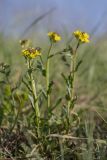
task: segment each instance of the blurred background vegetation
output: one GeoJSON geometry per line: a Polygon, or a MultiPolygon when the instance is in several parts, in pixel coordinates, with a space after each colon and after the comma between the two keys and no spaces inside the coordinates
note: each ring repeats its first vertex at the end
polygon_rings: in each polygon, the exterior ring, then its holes
{"type": "MultiPolygon", "coordinates": [[[[44,0],[46,1],[40,0],[5,0],[0,2],[0,63],[4,62],[11,65],[12,71],[11,75],[13,83],[16,83],[19,77],[23,74],[24,68],[24,60],[20,54],[21,50],[19,43],[19,39],[30,39],[33,43],[34,46],[38,46],[42,48],[42,52],[45,56],[46,51],[49,45],[49,41],[47,36],[47,32],[52,31],[56,31],[62,35],[62,40],[53,52],[59,51],[64,48],[69,41],[71,37],[74,30],[79,29],[88,32],[91,36],[91,40],[90,44],[85,45],[81,46],[78,52],[79,59],[83,61],[80,67],[77,75],[76,90],[78,97],[79,97],[76,105],[75,110],[82,113],[83,122],[85,126],[87,137],[93,136],[98,130],[99,137],[106,138],[107,128],[107,113],[106,115],[107,107],[107,27],[106,29],[107,21],[107,1],[105,0],[100,1],[96,0],[92,1],[93,0],[74,0],[44,0]],[[87,119],[91,123],[91,128],[89,123],[87,123],[87,119]],[[94,133],[93,128],[97,128],[94,133]],[[89,133],[93,133],[92,135],[89,133]]],[[[62,87],[64,82],[60,80],[61,78],[60,74],[67,71],[67,67],[62,68],[60,57],[56,58],[53,58],[53,63],[51,67],[51,77],[57,77],[56,84],[57,84],[56,95],[57,91],[63,94],[64,87],[62,87]]],[[[85,152],[83,157],[87,157],[87,154],[91,156],[92,155],[85,152]]],[[[91,160],[91,158],[88,159],[91,160]]]]}
{"type": "MultiPolygon", "coordinates": [[[[44,55],[49,44],[48,38],[47,36],[47,32],[52,31],[56,31],[62,35],[62,41],[55,50],[63,49],[71,38],[73,30],[80,29],[87,32],[91,35],[91,43],[85,46],[81,46],[79,55],[82,60],[83,58],[83,62],[81,65],[78,75],[79,80],[78,81],[79,85],[78,91],[84,93],[84,96],[89,96],[89,94],[95,94],[97,99],[100,94],[100,100],[103,99],[103,103],[106,103],[106,87],[107,73],[106,75],[107,68],[106,63],[107,59],[106,52],[106,35],[107,13],[106,15],[107,8],[107,4],[106,0],[100,1],[96,1],[98,0],[93,1],[83,0],[84,1],[76,0],[77,1],[69,0],[68,1],[62,0],[57,1],[53,0],[52,1],[48,0],[44,1],[40,0],[30,0],[32,1],[26,0],[20,1],[14,0],[7,0],[3,1],[0,1],[0,33],[1,31],[0,38],[0,62],[4,61],[12,65],[14,72],[20,75],[22,71],[21,69],[23,65],[23,59],[20,54],[20,50],[19,39],[29,39],[33,42],[34,46],[40,46],[44,55]]],[[[59,75],[58,71],[54,66],[53,74],[59,75]]],[[[55,67],[58,61],[54,58],[54,65],[55,67]]],[[[59,71],[64,69],[60,67],[60,63],[58,63],[59,71]]],[[[88,98],[84,98],[84,102],[85,100],[88,98]]]]}

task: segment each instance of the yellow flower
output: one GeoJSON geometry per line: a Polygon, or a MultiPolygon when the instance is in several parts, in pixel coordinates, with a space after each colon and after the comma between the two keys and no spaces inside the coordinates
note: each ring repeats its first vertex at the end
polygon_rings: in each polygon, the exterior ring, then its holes
{"type": "Polygon", "coordinates": [[[41,55],[41,50],[38,46],[38,48],[34,49],[36,48],[30,48],[22,50],[23,57],[24,56],[32,59],[40,55],[41,55]]]}
{"type": "Polygon", "coordinates": [[[73,31],[74,36],[81,42],[84,43],[88,43],[90,41],[89,38],[89,34],[85,32],[80,32],[82,31],[78,30],[74,32],[73,31]]]}
{"type": "Polygon", "coordinates": [[[52,40],[54,42],[60,41],[61,39],[61,37],[58,33],[54,32],[49,32],[48,35],[51,41],[52,40]]]}

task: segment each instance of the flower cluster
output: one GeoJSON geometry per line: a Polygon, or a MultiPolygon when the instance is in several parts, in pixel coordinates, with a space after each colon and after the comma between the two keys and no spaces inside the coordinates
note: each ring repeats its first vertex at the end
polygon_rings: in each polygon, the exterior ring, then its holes
{"type": "MultiPolygon", "coordinates": [[[[37,48],[28,47],[30,46],[30,41],[28,40],[21,40],[19,41],[23,49],[22,52],[23,56],[27,57],[25,58],[30,58],[32,59],[40,55],[41,55],[41,49],[39,47],[37,48]]],[[[74,32],[73,31],[73,35],[77,38],[76,39],[80,41],[78,42],[84,43],[88,43],[90,41],[89,38],[89,34],[85,32],[83,32],[79,30],[78,30],[74,32]]],[[[61,40],[61,37],[58,33],[54,32],[49,32],[48,35],[51,41],[55,43],[56,42],[61,40]]]]}
{"type": "Polygon", "coordinates": [[[74,36],[81,42],[84,43],[88,43],[90,41],[89,38],[89,34],[85,32],[80,32],[82,31],[78,30],[74,32],[73,31],[74,36]]]}
{"type": "Polygon", "coordinates": [[[61,40],[61,37],[58,33],[54,32],[49,32],[48,35],[51,41],[56,42],[61,40]]]}
{"type": "Polygon", "coordinates": [[[23,57],[24,56],[28,58],[31,58],[32,59],[40,55],[41,55],[41,49],[39,48],[30,48],[22,50],[23,57]]]}

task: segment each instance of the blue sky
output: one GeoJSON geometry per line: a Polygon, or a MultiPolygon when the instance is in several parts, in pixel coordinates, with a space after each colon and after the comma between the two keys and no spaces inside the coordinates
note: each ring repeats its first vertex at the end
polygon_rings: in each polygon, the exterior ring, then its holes
{"type": "Polygon", "coordinates": [[[24,31],[30,23],[37,18],[37,17],[46,12],[55,6],[55,10],[37,24],[36,29],[41,31],[67,29],[65,30],[71,31],[78,28],[82,29],[86,31],[92,32],[93,28],[98,24],[98,26],[94,29],[96,30],[97,28],[97,34],[106,31],[107,19],[107,0],[0,0],[0,31],[5,33],[6,34],[10,34],[17,35],[24,31]]]}

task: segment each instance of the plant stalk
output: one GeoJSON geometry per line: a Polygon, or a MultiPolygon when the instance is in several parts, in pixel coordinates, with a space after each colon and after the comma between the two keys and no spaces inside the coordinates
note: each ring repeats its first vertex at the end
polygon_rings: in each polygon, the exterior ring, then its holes
{"type": "Polygon", "coordinates": [[[40,120],[40,112],[38,102],[37,92],[36,89],[35,82],[32,72],[31,64],[31,60],[29,59],[28,58],[28,62],[29,76],[31,85],[32,95],[33,93],[34,106],[36,119],[37,131],[38,137],[40,137],[40,132],[39,128],[40,120]]]}
{"type": "Polygon", "coordinates": [[[49,48],[47,57],[46,70],[46,83],[47,97],[47,106],[49,109],[50,105],[50,93],[48,93],[50,80],[50,58],[49,58],[52,47],[52,41],[51,44],[49,48]]]}
{"type": "Polygon", "coordinates": [[[70,108],[73,101],[75,97],[75,91],[74,93],[75,85],[74,87],[75,80],[75,76],[76,72],[75,74],[76,64],[76,60],[77,50],[79,46],[80,42],[79,44],[79,40],[76,47],[76,48],[73,52],[73,56],[71,58],[70,71],[71,76],[72,74],[72,83],[70,89],[70,98],[68,102],[67,112],[68,114],[68,118],[69,120],[70,112],[70,108]]]}

